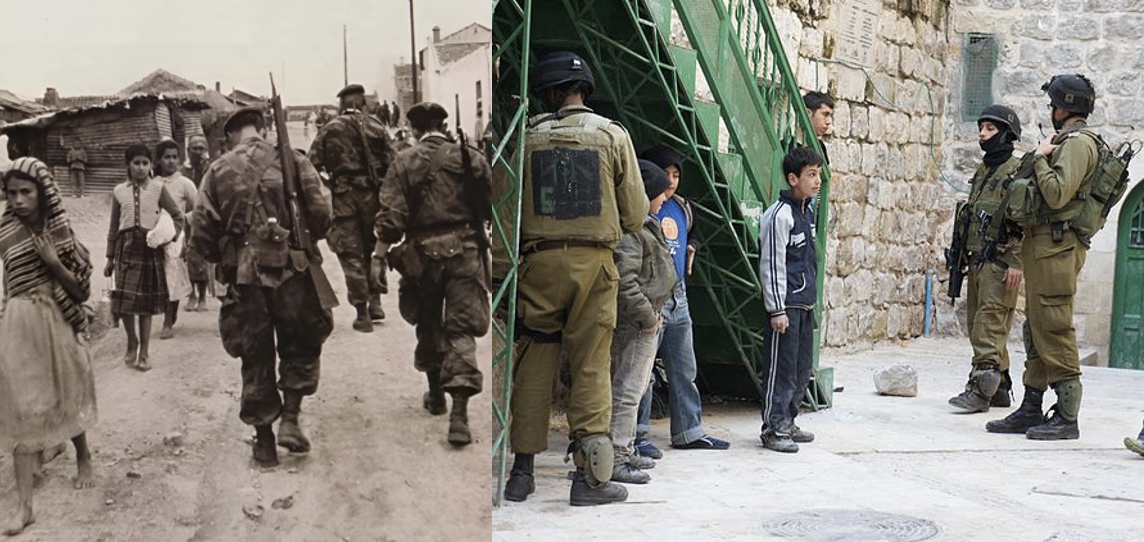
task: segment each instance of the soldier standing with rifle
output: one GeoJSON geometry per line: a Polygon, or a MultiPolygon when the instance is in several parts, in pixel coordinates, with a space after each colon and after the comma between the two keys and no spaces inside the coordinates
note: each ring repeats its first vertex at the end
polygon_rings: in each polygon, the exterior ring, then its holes
{"type": "Polygon", "coordinates": [[[1021,138],[1020,120],[1012,109],[999,105],[991,105],[983,110],[977,121],[979,128],[979,144],[984,153],[983,161],[971,181],[971,190],[968,200],[959,205],[953,244],[950,254],[957,263],[951,263],[951,301],[959,292],[963,273],[968,273],[968,288],[966,309],[968,333],[974,352],[969,380],[961,394],[949,400],[949,404],[967,413],[987,412],[991,406],[1010,407],[1012,382],[1009,372],[1008,338],[1018,297],[1018,288],[1023,278],[1018,241],[1014,240],[996,248],[987,258],[983,253],[989,227],[1004,221],[1004,211],[1000,208],[1011,176],[1021,162],[1013,154],[1013,143],[1021,138]]]}
{"type": "Polygon", "coordinates": [[[386,128],[375,118],[364,113],[365,100],[364,87],[353,83],[339,92],[341,112],[318,133],[309,152],[309,159],[320,173],[324,174],[325,182],[333,194],[333,221],[327,241],[332,251],[336,253],[345,275],[349,302],[358,311],[352,328],[360,332],[373,332],[373,322],[385,318],[379,296],[388,291],[385,272],[376,273],[371,270],[372,254],[376,239],[373,229],[376,216],[380,208],[378,190],[391,162],[393,152],[386,128]]]}
{"type": "Polygon", "coordinates": [[[276,466],[278,459],[272,423],[280,417],[277,444],[293,452],[308,452],[311,444],[298,426],[302,399],[317,391],[322,345],[333,329],[331,309],[338,302],[321,268],[322,258],[315,242],[325,236],[331,221],[331,203],[323,193],[317,172],[304,156],[291,150],[280,100],[276,93],[272,100],[278,132],[278,149],[265,141],[266,129],[262,110],[253,106],[232,113],[224,128],[232,149],[212,163],[204,178],[192,219],[191,247],[207,261],[218,264],[221,280],[229,286],[219,317],[220,332],[226,353],[242,359],[243,388],[239,415],[243,422],[256,428],[253,457],[260,466],[276,466]],[[281,362],[275,367],[276,350],[281,362]]]}
{"type": "MultiPolygon", "coordinates": [[[[481,392],[483,377],[477,365],[475,337],[484,336],[490,324],[490,261],[486,222],[491,219],[491,168],[479,152],[468,146],[463,132],[459,132],[459,143],[450,143],[443,131],[443,121],[449,114],[437,103],[425,102],[414,105],[406,114],[418,143],[398,154],[381,189],[382,208],[376,223],[378,241],[373,258],[383,258],[392,243],[402,242],[389,253],[389,262],[402,275],[399,284],[399,306],[402,317],[416,328],[415,368],[427,374],[428,390],[423,398],[423,407],[435,416],[446,413],[445,392],[453,397],[447,441],[460,447],[472,442],[467,415],[468,398],[481,392]]],[[[384,261],[374,261],[375,273],[383,272],[384,261]]]]}

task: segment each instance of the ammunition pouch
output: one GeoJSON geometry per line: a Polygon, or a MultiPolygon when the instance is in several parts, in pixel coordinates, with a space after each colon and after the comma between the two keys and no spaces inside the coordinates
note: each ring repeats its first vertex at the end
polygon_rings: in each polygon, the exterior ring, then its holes
{"type": "Polygon", "coordinates": [[[387,255],[386,260],[390,268],[397,271],[401,276],[404,281],[416,283],[424,272],[424,265],[417,250],[412,247],[410,241],[406,241],[398,245],[392,247],[387,255]]]}
{"type": "Polygon", "coordinates": [[[249,231],[247,237],[247,246],[251,253],[252,260],[259,269],[272,270],[279,270],[284,268],[292,261],[288,244],[290,231],[277,224],[263,224],[249,231]]]}
{"type": "Polygon", "coordinates": [[[614,451],[611,438],[603,433],[580,438],[569,447],[576,467],[584,472],[589,487],[596,488],[610,481],[613,473],[614,463],[614,451]]]}

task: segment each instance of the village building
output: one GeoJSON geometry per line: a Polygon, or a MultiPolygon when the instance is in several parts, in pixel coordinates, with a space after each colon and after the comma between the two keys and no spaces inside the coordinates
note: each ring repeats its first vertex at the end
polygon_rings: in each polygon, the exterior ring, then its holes
{"type": "Polygon", "coordinates": [[[0,126],[0,134],[7,136],[10,157],[33,156],[40,158],[51,167],[57,179],[68,179],[67,153],[73,143],[81,144],[88,156],[86,181],[89,191],[107,191],[125,179],[123,156],[128,146],[139,143],[151,146],[168,137],[184,146],[190,135],[205,134],[210,142],[212,155],[220,155],[224,148],[222,124],[227,114],[235,109],[235,104],[217,90],[212,90],[160,69],[111,96],[61,97],[52,95],[53,88],[46,93],[44,102],[54,104],[57,108],[20,121],[0,126]]]}
{"type": "Polygon", "coordinates": [[[489,92],[491,81],[491,29],[474,23],[442,38],[440,27],[434,27],[429,45],[421,53],[421,100],[439,103],[450,112],[448,122],[450,126],[458,126],[471,137],[480,137],[489,121],[489,92]],[[456,118],[455,108],[459,105],[461,118],[456,118]]]}

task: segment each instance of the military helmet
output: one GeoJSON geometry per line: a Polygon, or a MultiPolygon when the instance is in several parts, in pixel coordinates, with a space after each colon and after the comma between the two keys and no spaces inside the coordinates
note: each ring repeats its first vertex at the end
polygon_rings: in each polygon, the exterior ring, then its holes
{"type": "Polygon", "coordinates": [[[1018,115],[1010,108],[1002,105],[994,104],[985,108],[978,117],[977,122],[988,121],[1005,125],[1014,135],[1015,139],[1019,140],[1021,135],[1021,124],[1018,115]]]}
{"type": "Polygon", "coordinates": [[[530,74],[530,86],[534,92],[565,83],[579,81],[587,85],[587,93],[594,91],[595,83],[593,75],[587,63],[576,53],[569,51],[557,51],[544,56],[532,67],[530,74]]]}
{"type": "Polygon", "coordinates": [[[1094,110],[1095,90],[1092,84],[1085,76],[1078,74],[1054,75],[1050,80],[1042,86],[1042,90],[1049,95],[1052,106],[1074,113],[1088,115],[1094,110]]]}

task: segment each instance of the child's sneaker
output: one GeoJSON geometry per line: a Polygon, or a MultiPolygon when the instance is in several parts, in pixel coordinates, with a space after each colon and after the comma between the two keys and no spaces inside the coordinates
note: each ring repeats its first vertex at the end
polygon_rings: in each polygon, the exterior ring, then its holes
{"type": "Polygon", "coordinates": [[[634,446],[637,452],[640,456],[647,457],[655,460],[662,459],[663,455],[661,450],[660,450],[651,443],[649,439],[641,437],[636,439],[634,446]]]}
{"type": "Polygon", "coordinates": [[[796,425],[794,425],[791,434],[791,440],[796,443],[809,443],[814,441],[815,437],[813,433],[808,431],[803,430],[796,425]]]}
{"type": "Polygon", "coordinates": [[[772,433],[761,437],[763,446],[774,451],[786,453],[794,453],[798,452],[799,448],[789,435],[783,435],[772,433]]]}

